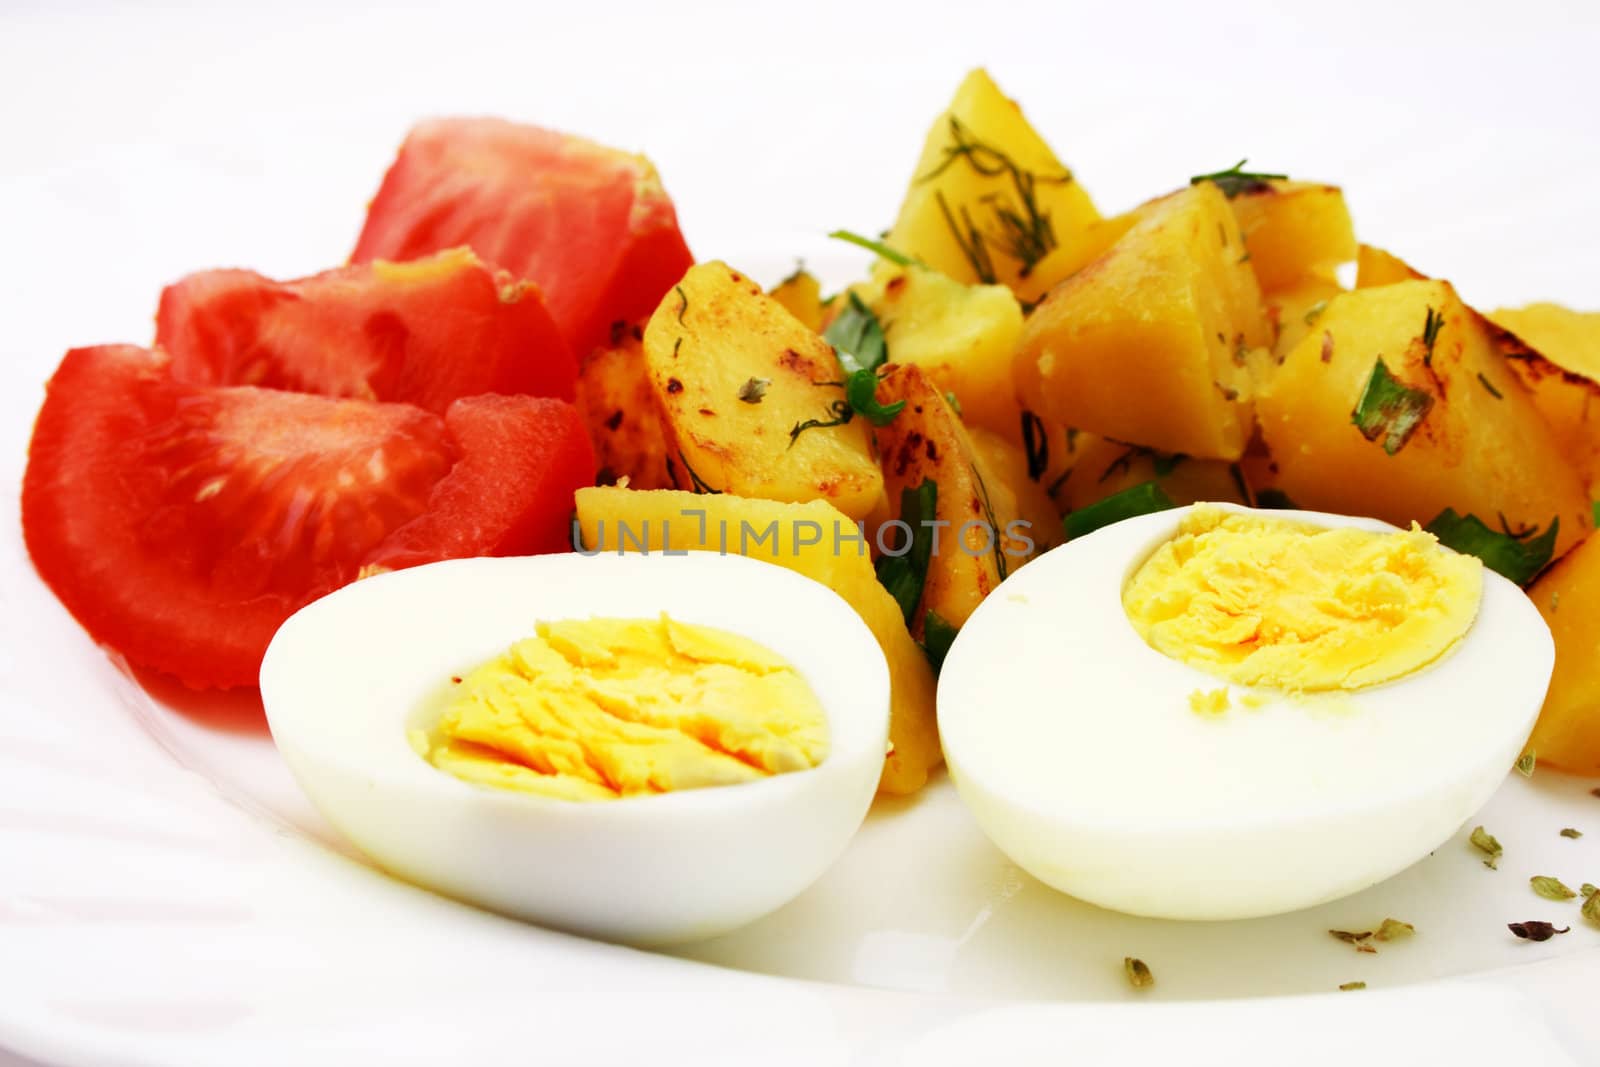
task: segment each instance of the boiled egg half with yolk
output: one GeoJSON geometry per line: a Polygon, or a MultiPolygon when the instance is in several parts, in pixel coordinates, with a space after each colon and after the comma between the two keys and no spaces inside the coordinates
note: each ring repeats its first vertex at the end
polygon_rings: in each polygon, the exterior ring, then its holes
{"type": "Polygon", "coordinates": [[[1537,716],[1553,668],[1553,640],[1535,608],[1515,584],[1436,543],[1429,534],[1361,518],[1204,504],[1118,522],[1049,552],[1002,583],[966,622],[945,662],[938,689],[938,720],[947,762],[962,798],[992,842],[1038,879],[1083,900],[1127,913],[1177,919],[1235,919],[1297,910],[1359,891],[1407,867],[1448,839],[1488,799],[1514,762],[1537,716]]]}
{"type": "Polygon", "coordinates": [[[280,629],[262,662],[261,691],[274,741],[300,784],[326,819],[378,865],[405,880],[490,909],[577,933],[630,943],[658,944],[713,936],[766,914],[801,893],[840,855],[872,802],[887,745],[889,686],[886,662],[872,634],[846,602],[822,585],[777,566],[740,557],[698,552],[678,555],[560,555],[449,561],[363,579],[303,608],[280,629]]]}

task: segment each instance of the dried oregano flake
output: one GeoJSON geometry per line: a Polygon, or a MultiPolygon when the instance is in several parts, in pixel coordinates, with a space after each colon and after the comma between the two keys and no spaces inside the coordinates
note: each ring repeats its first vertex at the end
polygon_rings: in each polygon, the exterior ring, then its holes
{"type": "Polygon", "coordinates": [[[1148,988],[1154,984],[1153,974],[1148,966],[1142,960],[1131,957],[1124,957],[1124,969],[1128,982],[1136,989],[1148,988]]]}
{"type": "Polygon", "coordinates": [[[1572,899],[1578,895],[1558,879],[1553,877],[1540,875],[1531,878],[1530,883],[1535,893],[1546,899],[1557,901],[1572,899]]]}
{"type": "Polygon", "coordinates": [[[1571,927],[1557,928],[1550,923],[1543,921],[1529,921],[1527,922],[1515,922],[1507,924],[1510,931],[1518,938],[1536,942],[1546,941],[1555,935],[1568,933],[1571,927]]]}
{"type": "Polygon", "coordinates": [[[1390,942],[1413,936],[1415,929],[1412,924],[1392,918],[1387,918],[1375,929],[1361,932],[1329,929],[1328,933],[1336,939],[1351,945],[1357,952],[1374,953],[1378,951],[1371,941],[1390,942]]]}
{"type": "Polygon", "coordinates": [[[1483,826],[1479,825],[1472,830],[1469,840],[1474,847],[1487,854],[1488,858],[1483,861],[1485,866],[1491,869],[1497,869],[1497,864],[1503,853],[1503,848],[1496,838],[1487,832],[1483,826]]]}

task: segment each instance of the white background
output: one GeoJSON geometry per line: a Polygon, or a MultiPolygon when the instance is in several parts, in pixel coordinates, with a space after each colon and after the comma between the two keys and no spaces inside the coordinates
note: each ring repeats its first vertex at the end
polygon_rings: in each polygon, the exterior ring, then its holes
{"type": "MultiPolygon", "coordinates": [[[[969,65],[986,64],[1109,213],[1248,155],[1260,168],[1344,182],[1360,235],[1458,283],[1469,301],[1490,306],[1545,297],[1600,307],[1600,5],[1590,3],[1214,2],[1164,6],[1115,3],[603,3],[161,6],[0,1],[0,473],[6,486],[4,551],[20,560],[13,496],[41,383],[69,345],[148,340],[159,287],[195,268],[239,265],[286,277],[338,265],[353,244],[368,199],[409,123],[423,114],[492,113],[572,130],[652,155],[676,201],[689,244],[703,257],[804,249],[835,226],[872,232],[889,225],[928,124],[969,65]]],[[[25,648],[0,665],[16,671],[25,648]]]]}

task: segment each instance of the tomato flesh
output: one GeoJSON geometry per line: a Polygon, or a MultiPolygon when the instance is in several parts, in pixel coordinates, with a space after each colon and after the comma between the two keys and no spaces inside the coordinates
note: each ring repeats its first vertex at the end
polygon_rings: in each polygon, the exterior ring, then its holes
{"type": "Polygon", "coordinates": [[[488,392],[523,393],[573,399],[577,362],[548,312],[538,289],[487,267],[469,250],[460,247],[408,263],[379,262],[343,268],[295,281],[277,282],[247,270],[213,270],[191,275],[163,291],[157,318],[157,345],[171,353],[174,378],[206,385],[248,385],[368,400],[407,402],[441,414],[456,398],[488,392]]]}
{"type": "Polygon", "coordinates": [[[576,490],[594,484],[594,455],[582,419],[572,404],[540,398],[486,395],[458,400],[445,415],[446,427],[461,451],[461,460],[433,489],[425,513],[393,532],[366,560],[371,568],[397,569],[443,558],[480,555],[518,555],[566,551],[570,546],[570,524],[576,490]]]}
{"type": "Polygon", "coordinates": [[[413,258],[461,245],[469,246],[483,259],[537,284],[544,292],[551,314],[579,358],[603,342],[613,321],[645,318],[694,261],[677,226],[676,212],[649,160],[569,135],[494,119],[443,119],[421,123],[410,132],[371,205],[351,261],[413,258]]]}
{"type": "Polygon", "coordinates": [[[167,355],[124,345],[70,351],[51,380],[34,432],[22,491],[24,537],[38,573],[92,637],[137,663],[168,673],[194,687],[253,685],[270,636],[292,611],[371,568],[407,566],[448,557],[545,550],[563,545],[574,489],[591,478],[593,459],[574,410],[560,400],[491,396],[459,401],[442,417],[411,405],[375,403],[237,386],[208,386],[174,380],[167,355]]]}

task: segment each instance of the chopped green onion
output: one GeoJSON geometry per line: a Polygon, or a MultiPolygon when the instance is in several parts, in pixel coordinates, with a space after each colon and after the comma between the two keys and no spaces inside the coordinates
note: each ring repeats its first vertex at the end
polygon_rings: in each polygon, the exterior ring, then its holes
{"type": "Polygon", "coordinates": [[[924,520],[930,522],[936,518],[937,498],[937,482],[925,478],[918,487],[901,489],[899,519],[910,527],[909,545],[897,545],[896,549],[903,549],[899,555],[886,554],[880,557],[875,567],[878,580],[897,602],[909,627],[922,595],[936,531],[923,529],[924,520]]]}
{"type": "Polygon", "coordinates": [[[954,626],[936,612],[930,609],[924,614],[923,647],[936,676],[940,671],[946,656],[958,633],[958,628],[954,626]]]}
{"type": "Polygon", "coordinates": [[[852,244],[871,252],[880,258],[903,267],[918,266],[926,269],[926,265],[919,260],[896,250],[884,242],[875,240],[850,231],[841,229],[830,232],[828,237],[852,244]]]}
{"type": "Polygon", "coordinates": [[[1105,526],[1127,519],[1175,507],[1173,500],[1152,480],[1128,488],[1068,514],[1064,521],[1065,536],[1069,540],[1081,537],[1105,526]]]}

